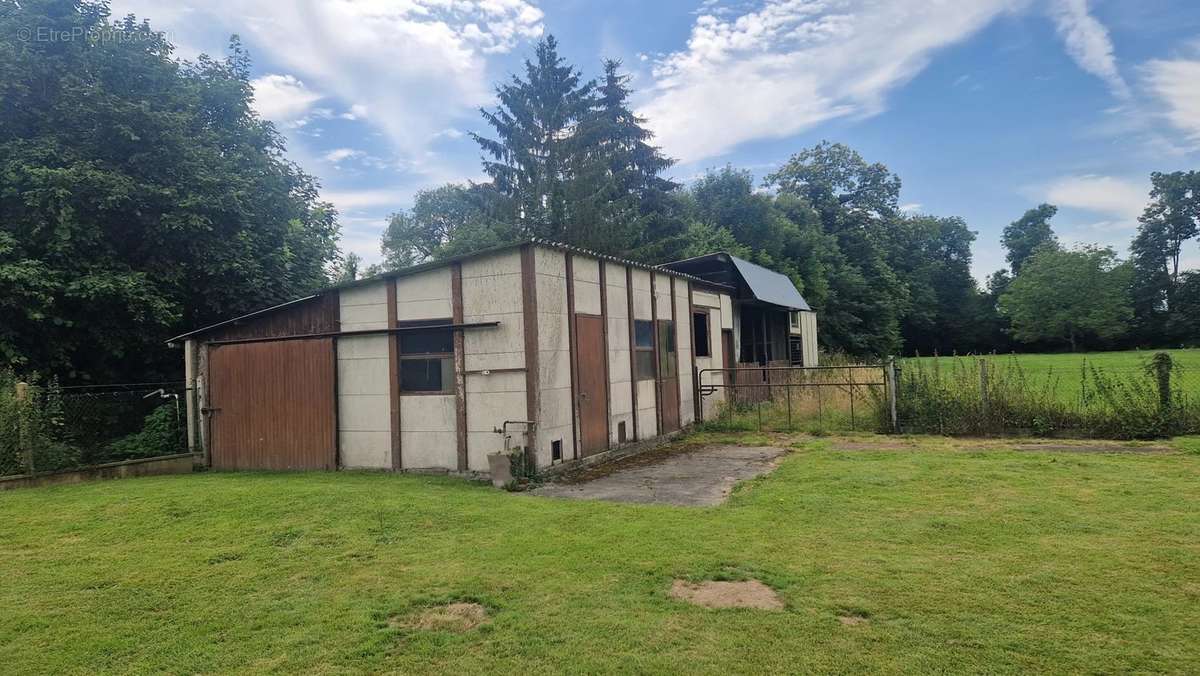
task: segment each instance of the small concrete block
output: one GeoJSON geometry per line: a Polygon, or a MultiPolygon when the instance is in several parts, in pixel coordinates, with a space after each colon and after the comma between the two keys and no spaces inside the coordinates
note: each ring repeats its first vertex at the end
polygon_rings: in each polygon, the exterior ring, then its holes
{"type": "Polygon", "coordinates": [[[503,488],[512,483],[514,479],[511,469],[511,460],[509,455],[502,453],[495,453],[487,455],[492,485],[497,488],[503,488]]]}

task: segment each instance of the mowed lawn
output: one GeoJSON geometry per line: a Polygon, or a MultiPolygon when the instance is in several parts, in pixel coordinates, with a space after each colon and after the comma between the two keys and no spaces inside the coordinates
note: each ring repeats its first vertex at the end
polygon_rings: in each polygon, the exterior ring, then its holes
{"type": "Polygon", "coordinates": [[[1000,451],[1006,442],[922,440],[917,450],[831,450],[838,440],[802,440],[774,473],[740,486],[727,505],[703,509],[569,501],[506,493],[456,479],[364,473],[206,474],[111,481],[0,493],[0,663],[6,673],[159,672],[704,672],[1064,672],[1195,671],[1200,645],[1200,445],[1194,439],[1162,453],[1112,454],[1000,451]],[[675,579],[759,579],[779,591],[785,610],[706,610],[671,599],[667,590],[675,579]],[[405,621],[426,606],[458,600],[477,601],[490,613],[489,623],[463,633],[414,629],[405,621]],[[839,617],[866,618],[846,625],[839,617]]]}
{"type": "MultiPolygon", "coordinates": [[[[1081,389],[1082,371],[1085,363],[1115,377],[1142,377],[1147,362],[1158,352],[1167,352],[1181,369],[1177,373],[1176,385],[1186,388],[1200,397],[1200,349],[1169,349],[1165,350],[1137,350],[1079,353],[1010,354],[985,355],[981,357],[992,362],[1001,375],[1015,365],[1023,372],[1027,382],[1034,387],[1051,386],[1063,398],[1077,400],[1081,389]]],[[[961,357],[941,356],[902,359],[902,364],[931,368],[936,361],[941,369],[969,368],[971,378],[978,378],[978,356],[961,357]]]]}

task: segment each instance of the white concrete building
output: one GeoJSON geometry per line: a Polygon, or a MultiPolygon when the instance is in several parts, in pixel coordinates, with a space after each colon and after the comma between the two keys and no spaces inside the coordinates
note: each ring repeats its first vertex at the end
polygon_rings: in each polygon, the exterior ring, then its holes
{"type": "Polygon", "coordinates": [[[171,342],[184,345],[188,384],[196,394],[187,406],[190,438],[214,468],[436,470],[486,473],[489,456],[507,445],[531,448],[539,467],[575,460],[682,429],[724,400],[723,389],[702,392],[701,370],[729,368],[739,359],[763,364],[788,358],[788,336],[799,338],[802,348],[791,360],[815,366],[816,316],[790,284],[792,296],[759,299],[764,281],[726,274],[728,264],[754,275],[775,274],[724,254],[661,266],[640,265],[549,242],[533,241],[398,271],[344,285],[176,337],[171,342]]]}

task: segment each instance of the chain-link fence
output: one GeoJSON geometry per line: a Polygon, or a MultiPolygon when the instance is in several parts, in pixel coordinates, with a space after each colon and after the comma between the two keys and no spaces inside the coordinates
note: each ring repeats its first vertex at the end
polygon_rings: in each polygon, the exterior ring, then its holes
{"type": "Polygon", "coordinates": [[[78,387],[60,387],[53,383],[20,383],[10,374],[0,374],[0,476],[22,475],[68,470],[127,460],[177,454],[187,451],[185,411],[187,393],[182,382],[144,383],[78,387]]]}

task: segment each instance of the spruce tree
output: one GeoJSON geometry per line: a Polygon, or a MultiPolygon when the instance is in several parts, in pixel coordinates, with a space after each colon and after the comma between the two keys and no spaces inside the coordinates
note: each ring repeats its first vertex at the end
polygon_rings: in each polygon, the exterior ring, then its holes
{"type": "Polygon", "coordinates": [[[645,121],[629,108],[629,75],[620,72],[621,61],[608,59],[604,63],[604,77],[596,90],[592,110],[575,135],[575,171],[569,186],[571,225],[567,234],[570,241],[605,253],[636,255],[638,246],[652,240],[658,240],[669,234],[663,226],[665,194],[677,188],[677,184],[659,176],[675,162],[664,156],[658,147],[651,145],[653,134],[644,127],[645,121]]]}
{"type": "Polygon", "coordinates": [[[569,209],[567,184],[572,178],[576,140],[575,131],[591,112],[594,99],[595,82],[581,80],[581,74],[559,56],[555,37],[548,36],[537,44],[534,61],[525,61],[525,80],[514,75],[508,83],[497,87],[498,106],[492,111],[480,109],[484,119],[495,131],[497,138],[492,139],[471,133],[485,154],[483,169],[491,178],[495,190],[511,200],[515,219],[522,234],[558,240],[565,239],[569,209]]]}

